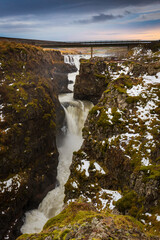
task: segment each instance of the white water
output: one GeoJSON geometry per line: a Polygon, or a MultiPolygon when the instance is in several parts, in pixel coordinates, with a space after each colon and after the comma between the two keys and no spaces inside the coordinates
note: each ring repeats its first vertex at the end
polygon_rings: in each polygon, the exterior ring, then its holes
{"type": "MultiPolygon", "coordinates": [[[[38,209],[27,212],[26,215],[25,222],[21,229],[22,233],[31,233],[40,232],[48,219],[60,213],[63,208],[64,192],[64,186],[70,174],[69,167],[72,161],[72,156],[73,152],[79,149],[82,143],[82,134],[81,136],[83,125],[84,127],[84,122],[88,114],[88,112],[91,108],[93,106],[92,103],[85,101],[74,101],[72,93],[68,94],[63,94],[58,97],[62,105],[66,105],[65,111],[68,128],[67,134],[63,142],[63,146],[58,148],[59,154],[59,161],[57,179],[59,182],[59,186],[53,190],[49,192],[40,204],[38,209]]],[[[73,60],[78,70],[76,73],[69,74],[68,78],[74,82],[76,76],[79,72],[79,59],[80,59],[79,55],[69,57],[65,56],[65,62],[73,64],[73,60]]],[[[70,84],[70,89],[73,89],[73,85],[70,84]]]]}

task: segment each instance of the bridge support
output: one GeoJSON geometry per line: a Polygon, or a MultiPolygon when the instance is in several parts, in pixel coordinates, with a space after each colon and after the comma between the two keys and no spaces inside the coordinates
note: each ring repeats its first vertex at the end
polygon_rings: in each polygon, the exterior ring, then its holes
{"type": "Polygon", "coordinates": [[[93,56],[93,47],[91,47],[91,59],[93,56]]]}

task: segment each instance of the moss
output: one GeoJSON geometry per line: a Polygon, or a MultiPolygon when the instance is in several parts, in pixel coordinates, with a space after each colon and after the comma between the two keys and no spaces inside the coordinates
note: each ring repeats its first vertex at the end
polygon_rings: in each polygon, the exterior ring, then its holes
{"type": "Polygon", "coordinates": [[[126,213],[126,210],[131,216],[138,217],[141,212],[143,208],[142,201],[142,199],[139,199],[137,193],[135,191],[131,191],[126,194],[120,199],[115,203],[115,205],[118,209],[118,210],[124,214],[126,213]]]}
{"type": "Polygon", "coordinates": [[[120,93],[126,93],[126,89],[128,88],[132,88],[133,84],[133,81],[130,77],[130,76],[122,74],[121,73],[120,77],[119,77],[115,80],[113,81],[114,85],[114,88],[120,93]]]}
{"type": "Polygon", "coordinates": [[[101,79],[105,79],[107,77],[105,75],[101,74],[94,74],[95,77],[101,79]]]}
{"type": "Polygon", "coordinates": [[[124,93],[125,94],[126,93],[126,89],[123,87],[116,85],[114,85],[114,87],[119,93],[123,94],[124,93]]]}
{"type": "Polygon", "coordinates": [[[70,203],[70,205],[66,208],[58,215],[56,217],[52,218],[45,224],[43,229],[45,230],[51,228],[49,227],[64,225],[71,223],[69,224],[73,224],[76,222],[81,221],[81,222],[85,220],[88,216],[95,216],[96,214],[95,212],[91,211],[90,206],[86,203],[70,203]]]}
{"type": "Polygon", "coordinates": [[[104,94],[106,94],[112,91],[110,90],[112,89],[106,89],[108,90],[104,91],[104,94]]]}
{"type": "Polygon", "coordinates": [[[118,111],[117,113],[117,108],[112,108],[112,113],[113,117],[112,120],[113,124],[117,124],[122,122],[119,120],[121,117],[121,115],[118,111]]]}
{"type": "Polygon", "coordinates": [[[69,229],[65,229],[65,230],[61,232],[59,237],[61,238],[59,239],[65,240],[67,235],[71,230],[69,229]]]}
{"type": "Polygon", "coordinates": [[[148,181],[150,179],[155,179],[159,180],[160,178],[160,165],[153,165],[149,166],[142,166],[140,169],[141,172],[142,170],[144,174],[143,179],[144,182],[148,181]]]}
{"type": "Polygon", "coordinates": [[[91,59],[80,59],[80,63],[84,64],[85,63],[91,63],[90,60],[91,59]]]}
{"type": "Polygon", "coordinates": [[[98,121],[97,122],[97,126],[101,126],[105,129],[109,127],[107,126],[111,126],[112,124],[109,120],[109,119],[106,113],[105,109],[102,109],[100,114],[99,117],[98,121]]]}
{"type": "Polygon", "coordinates": [[[103,110],[103,107],[97,106],[97,105],[93,107],[89,112],[89,114],[93,115],[97,114],[98,109],[100,112],[102,108],[103,110]]]}
{"type": "Polygon", "coordinates": [[[74,153],[72,154],[75,155],[79,157],[83,157],[83,155],[84,155],[82,150],[81,149],[77,151],[72,152],[74,153]]]}
{"type": "Polygon", "coordinates": [[[140,96],[136,96],[132,97],[133,96],[129,96],[126,98],[126,102],[129,104],[135,103],[139,101],[140,100],[140,96]]]}
{"type": "MultiPolygon", "coordinates": [[[[143,232],[144,230],[143,224],[142,224],[134,218],[130,216],[114,215],[109,212],[105,212],[99,213],[93,209],[92,205],[82,202],[76,202],[71,204],[62,211],[59,215],[63,215],[60,222],[60,217],[55,217],[48,221],[45,226],[43,232],[36,234],[26,234],[19,237],[18,240],[23,240],[27,239],[30,240],[32,239],[43,240],[49,236],[51,236],[52,239],[57,240],[61,239],[62,240],[68,239],[70,235],[70,239],[74,239],[77,230],[87,229],[92,223],[93,218],[101,221],[101,224],[103,221],[104,228],[109,228],[113,226],[113,228],[115,231],[115,235],[117,235],[117,240],[119,236],[118,234],[121,229],[127,231],[124,236],[133,236],[138,239],[139,235],[139,231],[143,232]],[[57,218],[57,223],[56,221],[57,218]]],[[[98,235],[95,239],[99,239],[98,235]]],[[[84,235],[85,240],[87,235],[84,235]]],[[[116,239],[115,236],[112,238],[116,239]]]]}

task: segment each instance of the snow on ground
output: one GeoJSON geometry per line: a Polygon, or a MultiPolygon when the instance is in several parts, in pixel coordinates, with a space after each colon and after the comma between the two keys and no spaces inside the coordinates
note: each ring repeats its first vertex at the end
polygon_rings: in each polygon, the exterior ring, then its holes
{"type": "Polygon", "coordinates": [[[157,222],[158,221],[160,221],[160,216],[158,214],[156,217],[157,222]]]}
{"type": "Polygon", "coordinates": [[[74,188],[78,188],[78,185],[76,181],[72,182],[73,189],[74,188]]]}
{"type": "Polygon", "coordinates": [[[96,169],[92,171],[97,171],[101,173],[101,174],[105,174],[105,172],[101,166],[97,163],[95,162],[94,164],[95,168],[96,169]]]}
{"type": "Polygon", "coordinates": [[[0,181],[0,190],[2,193],[6,191],[10,192],[14,189],[13,188],[17,190],[20,186],[21,182],[21,179],[19,175],[17,173],[16,175],[12,177],[5,181],[0,181]]]}
{"type": "MultiPolygon", "coordinates": [[[[90,174],[89,173],[90,163],[91,162],[85,159],[81,160],[81,166],[79,163],[76,169],[78,171],[83,172],[84,170],[86,177],[89,177],[90,174]]],[[[93,163],[94,169],[92,166],[92,171],[95,172],[97,171],[98,173],[105,174],[105,172],[103,168],[96,162],[93,163]]]]}
{"type": "Polygon", "coordinates": [[[111,120],[112,120],[113,116],[111,113],[112,113],[111,110],[111,108],[108,108],[106,111],[106,113],[108,117],[110,123],[113,124],[111,120]]]}
{"type": "Polygon", "coordinates": [[[117,201],[122,197],[120,193],[118,191],[114,191],[105,189],[101,189],[101,191],[99,193],[99,200],[101,201],[102,205],[102,209],[106,208],[108,205],[111,210],[114,208],[113,201],[117,201]],[[108,198],[105,197],[104,199],[103,196],[104,193],[108,195],[108,198]]]}
{"type": "MultiPolygon", "coordinates": [[[[128,119],[126,118],[124,112],[120,111],[121,116],[120,121],[125,122],[126,130],[127,132],[122,134],[110,137],[108,140],[109,145],[114,147],[114,141],[119,139],[119,146],[121,150],[125,152],[128,145],[132,142],[130,147],[131,151],[136,151],[138,157],[139,153],[141,157],[141,164],[145,166],[150,166],[151,149],[155,148],[157,143],[152,134],[153,126],[158,130],[158,126],[160,122],[160,119],[158,118],[158,114],[155,113],[155,109],[157,108],[160,101],[157,94],[159,85],[156,85],[160,83],[160,72],[154,76],[150,76],[145,74],[142,78],[143,80],[141,84],[135,85],[130,89],[127,89],[128,96],[133,97],[139,97],[137,104],[133,112],[130,108],[130,115],[128,119]],[[145,139],[145,143],[143,147],[145,148],[141,153],[140,150],[142,147],[142,138],[145,139]],[[146,128],[142,133],[142,129],[143,126],[146,128]]],[[[110,122],[113,118],[110,107],[106,111],[107,116],[110,122]]],[[[126,155],[130,158],[132,156],[126,155]]],[[[129,71],[129,69],[126,70],[129,71]]],[[[136,50],[139,51],[141,50],[136,50]]]]}
{"type": "Polygon", "coordinates": [[[81,164],[82,162],[81,167],[79,164],[78,168],[79,167],[77,170],[79,169],[81,172],[85,171],[85,174],[88,178],[89,176],[89,170],[88,172],[90,165],[90,161],[88,161],[84,159],[82,161],[81,159],[81,164]]]}
{"type": "Polygon", "coordinates": [[[4,119],[4,116],[1,112],[0,115],[0,121],[2,122],[6,121],[4,119]]]}
{"type": "MultiPolygon", "coordinates": [[[[117,191],[110,190],[101,188],[101,189],[93,198],[93,199],[97,198],[97,200],[93,202],[91,198],[87,196],[91,194],[91,192],[87,191],[83,194],[82,194],[78,197],[81,198],[85,200],[85,201],[89,203],[92,202],[94,206],[95,206],[97,210],[102,210],[106,208],[110,208],[108,209],[113,210],[115,206],[114,205],[114,201],[118,201],[121,197],[122,199],[122,195],[117,191]]],[[[74,202],[77,200],[75,199],[70,199],[66,202],[69,204],[70,202],[74,202]]],[[[93,193],[94,195],[94,192],[93,193]]]]}

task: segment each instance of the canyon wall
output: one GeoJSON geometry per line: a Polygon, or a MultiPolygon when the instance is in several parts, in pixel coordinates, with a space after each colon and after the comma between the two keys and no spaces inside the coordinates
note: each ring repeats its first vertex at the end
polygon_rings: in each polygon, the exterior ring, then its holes
{"type": "Polygon", "coordinates": [[[43,49],[29,45],[2,41],[0,43],[0,191],[0,239],[14,239],[19,233],[19,228],[22,222],[21,218],[26,210],[37,207],[48,191],[54,188],[56,184],[56,180],[58,159],[58,153],[56,143],[56,134],[60,134],[64,121],[65,116],[64,111],[59,102],[57,95],[59,93],[68,91],[67,86],[68,82],[67,73],[72,71],[76,68],[64,63],[64,58],[59,51],[43,51],[43,49]]]}
{"type": "Polygon", "coordinates": [[[51,219],[46,223],[42,232],[38,234],[28,234],[20,236],[17,240],[34,239],[42,239],[46,240],[55,239],[84,239],[88,240],[99,239],[137,239],[156,240],[160,239],[160,186],[159,129],[159,111],[160,95],[159,91],[160,77],[160,52],[153,52],[149,50],[140,48],[136,48],[129,52],[127,58],[115,61],[110,61],[106,59],[100,63],[98,59],[86,60],[82,60],[80,73],[75,86],[75,97],[89,100],[97,104],[90,111],[83,130],[83,135],[84,141],[80,150],[73,153],[73,160],[70,168],[71,172],[69,179],[65,186],[65,203],[64,210],[58,215],[51,219]],[[100,85],[101,86],[102,96],[98,90],[100,85]]]}
{"type": "Polygon", "coordinates": [[[66,185],[66,202],[74,201],[77,199],[82,198],[96,206],[97,210],[110,209],[126,215],[130,215],[145,223],[146,228],[152,233],[159,233],[160,221],[160,174],[160,156],[159,141],[160,137],[159,126],[160,83],[160,52],[153,53],[149,50],[137,48],[130,51],[127,58],[119,61],[105,61],[105,69],[98,71],[96,67],[91,67],[97,71],[88,71],[88,65],[98,65],[99,61],[84,63],[81,69],[86,68],[83,72],[88,72],[88,76],[84,82],[81,72],[77,83],[82,83],[79,95],[84,93],[81,89],[85,87],[86,94],[90,94],[92,90],[88,83],[88,79],[94,82],[95,87],[93,93],[98,87],[98,81],[101,82],[101,79],[107,79],[108,84],[98,102],[91,110],[88,117],[83,130],[83,135],[84,141],[80,150],[74,153],[72,164],[70,168],[71,172],[69,179],[66,185]],[[102,76],[96,82],[95,73],[102,76]]]}

